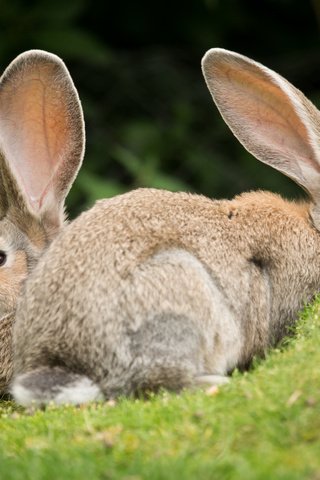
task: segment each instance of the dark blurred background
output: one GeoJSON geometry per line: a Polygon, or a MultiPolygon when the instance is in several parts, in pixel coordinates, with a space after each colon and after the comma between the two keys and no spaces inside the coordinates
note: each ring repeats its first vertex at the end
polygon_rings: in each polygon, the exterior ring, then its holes
{"type": "Polygon", "coordinates": [[[213,104],[201,74],[200,60],[207,49],[218,46],[240,52],[261,62],[285,76],[319,106],[320,102],[320,0],[177,0],[153,2],[149,0],[136,1],[50,0],[0,0],[0,65],[3,70],[18,53],[31,48],[45,49],[60,55],[67,64],[82,99],[87,129],[87,149],[83,167],[68,199],[68,206],[72,217],[93,203],[96,198],[106,197],[140,186],[146,186],[199,192],[212,197],[229,197],[244,190],[262,188],[280,192],[289,197],[300,195],[299,189],[282,175],[254,159],[239,145],[223,122],[213,104]]]}

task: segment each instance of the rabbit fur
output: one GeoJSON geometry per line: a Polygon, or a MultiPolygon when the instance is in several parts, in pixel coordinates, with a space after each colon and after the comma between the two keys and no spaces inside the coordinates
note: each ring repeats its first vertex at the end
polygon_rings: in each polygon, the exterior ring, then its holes
{"type": "Polygon", "coordinates": [[[221,383],[234,368],[246,368],[255,356],[262,355],[288,332],[304,302],[310,300],[319,289],[320,281],[320,193],[319,112],[302,94],[279,75],[256,62],[236,53],[212,48],[204,57],[202,65],[206,81],[217,107],[235,135],[254,156],[295,180],[310,194],[309,201],[290,202],[275,194],[259,191],[242,194],[231,200],[211,200],[202,196],[151,189],[140,189],[97,203],[62,230],[42,256],[25,283],[24,292],[19,301],[14,328],[14,376],[11,391],[20,404],[76,403],[153,391],[163,388],[175,390],[205,382],[221,383]]]}
{"type": "Polygon", "coordinates": [[[82,161],[84,146],[84,128],[82,111],[78,96],[70,76],[62,61],[57,56],[41,51],[34,50],[23,53],[14,60],[5,71],[0,80],[0,331],[0,395],[7,392],[12,374],[12,328],[17,300],[25,280],[34,267],[42,253],[65,224],[64,201],[82,161]]]}

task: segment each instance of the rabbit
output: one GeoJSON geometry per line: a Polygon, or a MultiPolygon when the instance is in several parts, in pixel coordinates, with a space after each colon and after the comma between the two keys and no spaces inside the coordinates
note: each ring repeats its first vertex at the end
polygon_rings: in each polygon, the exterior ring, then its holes
{"type": "Polygon", "coordinates": [[[7,392],[12,373],[12,326],[14,322],[16,303],[27,277],[33,269],[42,254],[65,225],[64,201],[81,164],[84,152],[84,129],[83,114],[78,95],[71,78],[62,60],[56,56],[43,51],[31,50],[20,55],[8,66],[0,80],[0,233],[0,396],[7,392]]]}
{"type": "Polygon", "coordinates": [[[320,113],[303,94],[275,72],[240,54],[217,48],[208,51],[203,58],[202,67],[207,86],[222,116],[240,142],[258,159],[292,178],[310,194],[310,200],[288,201],[276,194],[262,191],[244,193],[231,200],[212,200],[201,195],[142,188],[97,203],[70,223],[53,241],[29,276],[19,299],[13,332],[14,373],[10,391],[17,402],[23,405],[72,404],[145,394],[163,389],[175,391],[199,385],[223,384],[233,370],[247,368],[255,356],[262,356],[288,333],[304,303],[312,299],[320,285],[320,113]]]}

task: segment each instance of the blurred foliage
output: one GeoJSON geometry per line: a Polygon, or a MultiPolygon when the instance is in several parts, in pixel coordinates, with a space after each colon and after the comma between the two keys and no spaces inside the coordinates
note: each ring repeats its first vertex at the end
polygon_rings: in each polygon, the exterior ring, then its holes
{"type": "Polygon", "coordinates": [[[316,104],[320,105],[320,66],[319,43],[320,5],[319,0],[215,0],[174,0],[170,2],[130,1],[115,2],[105,1],[73,0],[69,2],[61,0],[0,0],[0,67],[4,68],[21,51],[31,48],[45,49],[60,55],[68,66],[82,99],[87,127],[87,151],[83,167],[68,199],[69,208],[73,216],[94,202],[96,198],[106,197],[140,186],[196,191],[214,197],[231,196],[244,190],[256,188],[267,188],[292,196],[299,194],[297,187],[288,179],[252,158],[235,140],[215,109],[203,80],[200,68],[200,59],[208,48],[219,46],[246,54],[279,72],[306,93],[316,104]]]}

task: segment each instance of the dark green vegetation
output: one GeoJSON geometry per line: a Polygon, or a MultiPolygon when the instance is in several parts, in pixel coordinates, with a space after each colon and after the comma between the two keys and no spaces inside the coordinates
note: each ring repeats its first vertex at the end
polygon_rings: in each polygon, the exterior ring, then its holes
{"type": "Polygon", "coordinates": [[[250,157],[232,136],[213,105],[200,71],[200,60],[206,50],[217,46],[238,51],[264,63],[289,79],[320,105],[320,65],[319,44],[320,0],[207,0],[159,2],[144,0],[137,2],[124,1],[120,2],[79,0],[3,0],[1,4],[0,25],[0,67],[4,68],[15,55],[28,48],[41,48],[57,53],[66,61],[82,99],[87,126],[87,151],[83,169],[69,197],[69,207],[73,216],[98,198],[112,195],[137,186],[147,186],[196,191],[212,197],[228,197],[247,189],[266,188],[294,196],[299,192],[289,180],[250,157]]]}
{"type": "Polygon", "coordinates": [[[230,384],[221,388],[216,394],[210,396],[202,392],[186,392],[179,396],[163,393],[148,400],[121,400],[115,404],[104,404],[78,408],[69,407],[59,408],[50,407],[44,412],[24,411],[7,402],[0,403],[0,478],[7,480],[38,480],[63,478],[68,480],[155,479],[171,480],[182,479],[257,479],[319,480],[320,476],[320,348],[320,316],[318,303],[304,313],[293,340],[270,354],[266,360],[256,365],[254,370],[245,374],[235,374],[230,384]]]}

